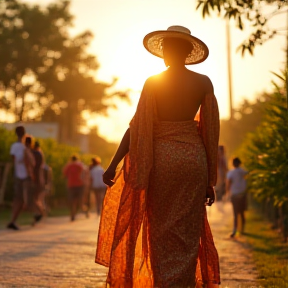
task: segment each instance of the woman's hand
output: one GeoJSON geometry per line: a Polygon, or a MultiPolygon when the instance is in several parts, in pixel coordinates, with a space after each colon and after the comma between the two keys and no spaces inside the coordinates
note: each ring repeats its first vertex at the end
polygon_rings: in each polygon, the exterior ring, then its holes
{"type": "Polygon", "coordinates": [[[206,201],[205,205],[207,206],[211,206],[215,201],[215,192],[213,187],[212,186],[208,186],[210,187],[207,187],[206,194],[206,201]]]}
{"type": "Polygon", "coordinates": [[[111,168],[110,165],[104,173],[103,176],[103,181],[106,185],[110,187],[114,185],[116,183],[113,180],[115,177],[116,172],[114,171],[117,169],[111,168]]]}
{"type": "Polygon", "coordinates": [[[103,175],[103,181],[106,185],[110,187],[114,185],[115,183],[114,179],[116,174],[116,169],[118,165],[124,157],[129,151],[130,135],[130,128],[128,128],[124,135],[118,148],[109,166],[103,175]]]}

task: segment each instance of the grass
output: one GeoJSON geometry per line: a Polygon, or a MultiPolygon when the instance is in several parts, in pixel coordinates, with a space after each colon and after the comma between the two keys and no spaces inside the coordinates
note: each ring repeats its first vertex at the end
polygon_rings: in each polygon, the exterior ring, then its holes
{"type": "Polygon", "coordinates": [[[253,253],[253,258],[259,275],[258,277],[262,287],[277,288],[288,287],[288,244],[283,242],[281,235],[276,230],[272,230],[270,222],[263,220],[263,216],[254,210],[247,211],[247,223],[246,228],[247,234],[245,238],[253,253]]]}
{"type": "MultiPolygon", "coordinates": [[[[5,229],[5,228],[11,217],[11,208],[5,207],[0,207],[0,229],[5,229]]],[[[19,216],[17,220],[17,224],[20,226],[29,225],[31,225],[33,218],[33,213],[28,211],[22,211],[19,216]]],[[[67,207],[63,208],[54,208],[49,212],[48,217],[56,217],[65,216],[69,215],[69,211],[67,207]]]]}

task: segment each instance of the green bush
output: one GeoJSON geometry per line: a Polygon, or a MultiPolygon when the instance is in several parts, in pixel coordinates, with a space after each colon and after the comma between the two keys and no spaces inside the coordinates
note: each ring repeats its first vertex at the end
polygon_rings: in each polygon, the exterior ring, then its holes
{"type": "MultiPolygon", "coordinates": [[[[261,125],[257,128],[255,133],[248,135],[239,152],[244,161],[246,167],[250,172],[248,177],[250,190],[253,192],[255,197],[261,201],[269,199],[273,201],[274,205],[279,207],[288,202],[288,197],[287,193],[288,189],[288,117],[286,91],[284,88],[275,85],[275,90],[271,97],[266,109],[266,115],[261,125]]],[[[285,82],[285,77],[281,78],[285,82]]]]}
{"type": "Polygon", "coordinates": [[[10,150],[10,146],[11,146],[14,141],[15,143],[16,137],[14,131],[9,131],[0,126],[0,162],[9,162],[11,161],[10,150]]]}
{"type": "MultiPolygon", "coordinates": [[[[15,142],[16,137],[14,131],[9,131],[0,126],[0,163],[3,163],[12,162],[12,160],[10,154],[10,148],[13,142],[15,142]]],[[[13,197],[13,175],[14,171],[12,165],[12,170],[10,170],[7,181],[6,185],[5,196],[5,200],[11,201],[13,197]]]]}

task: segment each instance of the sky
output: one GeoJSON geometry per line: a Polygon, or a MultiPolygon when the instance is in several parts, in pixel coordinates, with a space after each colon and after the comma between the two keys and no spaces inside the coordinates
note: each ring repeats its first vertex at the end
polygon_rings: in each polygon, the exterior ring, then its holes
{"type": "MultiPolygon", "coordinates": [[[[95,36],[88,51],[96,56],[100,66],[96,74],[97,81],[110,82],[115,76],[119,79],[115,89],[130,90],[131,104],[115,101],[119,109],[108,109],[108,117],[86,115],[89,125],[98,124],[98,133],[109,141],[118,142],[126,130],[135,111],[144,82],[150,76],[166,69],[163,60],[150,54],[143,46],[143,39],[146,34],[156,30],[165,30],[172,25],[182,25],[191,30],[192,35],[201,39],[209,47],[209,56],[205,62],[199,64],[186,66],[191,70],[209,76],[214,86],[215,94],[219,103],[220,117],[224,119],[229,117],[229,95],[228,91],[226,21],[220,18],[216,14],[211,17],[203,19],[200,10],[196,10],[197,0],[71,0],[71,13],[75,16],[74,26],[71,30],[71,35],[75,35],[89,29],[95,36]]],[[[276,80],[271,71],[278,73],[284,67],[286,40],[286,36],[278,36],[261,46],[256,47],[254,57],[246,54],[244,58],[235,50],[249,34],[248,26],[244,33],[235,28],[235,24],[232,20],[230,24],[231,38],[231,53],[233,104],[235,108],[246,98],[253,101],[263,91],[271,91],[272,87],[271,80],[276,80]]],[[[280,28],[286,25],[286,14],[272,18],[270,26],[280,28]]],[[[25,0],[25,2],[35,3],[44,5],[54,1],[48,0],[25,0]]]]}

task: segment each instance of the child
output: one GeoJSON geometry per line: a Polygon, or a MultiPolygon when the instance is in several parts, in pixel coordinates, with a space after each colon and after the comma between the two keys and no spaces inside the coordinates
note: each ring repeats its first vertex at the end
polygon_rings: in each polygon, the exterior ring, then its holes
{"type": "Polygon", "coordinates": [[[244,212],[246,209],[247,204],[246,189],[246,183],[245,176],[248,172],[241,168],[240,169],[241,162],[239,158],[234,158],[233,163],[234,169],[230,170],[227,174],[227,181],[226,185],[228,196],[230,193],[233,208],[234,220],[234,226],[233,231],[230,237],[234,237],[237,231],[238,216],[240,213],[241,219],[241,233],[244,233],[245,221],[245,217],[244,212]]]}

